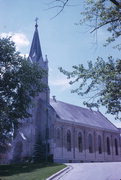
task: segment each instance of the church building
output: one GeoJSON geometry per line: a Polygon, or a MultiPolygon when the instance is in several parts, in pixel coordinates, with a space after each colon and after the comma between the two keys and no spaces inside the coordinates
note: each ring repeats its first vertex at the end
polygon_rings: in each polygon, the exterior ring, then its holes
{"type": "MultiPolygon", "coordinates": [[[[40,93],[38,97],[36,97],[34,101],[35,107],[31,108],[32,117],[27,120],[21,127],[18,132],[18,134],[14,142],[13,157],[22,159],[27,158],[31,158],[35,150],[37,141],[39,141],[39,137],[41,139],[41,143],[40,148],[42,148],[44,143],[45,150],[44,148],[45,157],[50,159],[55,162],[98,162],[117,161],[121,161],[121,153],[120,132],[118,128],[114,125],[103,115],[98,111],[94,111],[90,109],[84,108],[63,102],[57,100],[55,96],[51,99],[50,96],[50,92],[48,84],[48,76],[43,78],[43,82],[47,85],[47,87],[44,92],[40,93]]],[[[40,43],[37,23],[36,22],[35,29],[33,38],[29,55],[29,60],[38,63],[38,65],[48,72],[48,60],[46,55],[45,60],[43,57],[40,43]]]]}

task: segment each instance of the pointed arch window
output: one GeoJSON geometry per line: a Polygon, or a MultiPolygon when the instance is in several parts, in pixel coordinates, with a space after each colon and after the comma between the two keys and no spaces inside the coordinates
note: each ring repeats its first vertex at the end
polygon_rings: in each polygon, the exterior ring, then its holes
{"type": "Polygon", "coordinates": [[[102,154],[102,140],[100,135],[98,135],[98,150],[99,154],[102,154]]]}
{"type": "Polygon", "coordinates": [[[67,132],[67,151],[71,151],[71,133],[69,129],[67,132]]]}
{"type": "Polygon", "coordinates": [[[93,153],[93,141],[92,136],[93,135],[89,134],[88,139],[88,143],[89,153],[93,153]]]}
{"type": "Polygon", "coordinates": [[[118,155],[118,142],[116,138],[115,139],[115,155],[118,155]]]}
{"type": "Polygon", "coordinates": [[[107,154],[110,155],[111,154],[110,149],[110,140],[108,136],[107,139],[107,154]]]}
{"type": "Polygon", "coordinates": [[[78,137],[78,146],[79,152],[82,152],[83,150],[83,145],[82,134],[83,133],[79,132],[78,137]]]}

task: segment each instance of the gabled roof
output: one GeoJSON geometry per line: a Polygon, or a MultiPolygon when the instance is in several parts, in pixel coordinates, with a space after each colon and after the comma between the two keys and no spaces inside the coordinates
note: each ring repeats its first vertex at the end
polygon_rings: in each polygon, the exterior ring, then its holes
{"type": "Polygon", "coordinates": [[[33,38],[31,47],[29,55],[29,58],[34,62],[38,62],[42,57],[42,53],[40,43],[38,29],[37,30],[38,25],[36,23],[35,28],[35,30],[33,38]]]}
{"type": "Polygon", "coordinates": [[[78,123],[84,126],[99,128],[106,130],[118,132],[118,129],[103,115],[98,111],[93,111],[89,109],[88,109],[73,105],[59,101],[55,101],[51,99],[50,102],[50,104],[56,112],[60,119],[68,121],[74,123],[78,123]]]}

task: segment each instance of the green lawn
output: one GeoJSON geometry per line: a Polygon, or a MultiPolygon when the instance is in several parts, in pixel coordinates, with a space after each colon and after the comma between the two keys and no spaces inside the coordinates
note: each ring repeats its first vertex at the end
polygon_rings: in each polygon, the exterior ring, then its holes
{"type": "Polygon", "coordinates": [[[33,164],[29,163],[31,164],[23,164],[7,165],[0,165],[0,180],[44,180],[48,177],[60,170],[66,167],[66,165],[58,164],[53,164],[55,163],[51,164],[50,163],[48,164],[33,164]]]}

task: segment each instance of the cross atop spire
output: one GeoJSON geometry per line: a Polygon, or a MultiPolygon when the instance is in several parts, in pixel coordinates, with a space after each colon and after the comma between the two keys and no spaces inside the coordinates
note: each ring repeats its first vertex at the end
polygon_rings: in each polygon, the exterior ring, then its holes
{"type": "Polygon", "coordinates": [[[35,19],[36,25],[35,23],[35,28],[39,27],[38,26],[37,21],[38,23],[39,18],[37,16],[35,19]]]}
{"type": "Polygon", "coordinates": [[[35,30],[32,42],[30,51],[29,56],[29,57],[33,62],[37,62],[41,60],[39,59],[42,59],[42,54],[40,42],[39,37],[38,30],[37,26],[38,27],[37,21],[38,23],[38,19],[36,16],[35,22],[36,22],[35,26],[35,30]]]}

